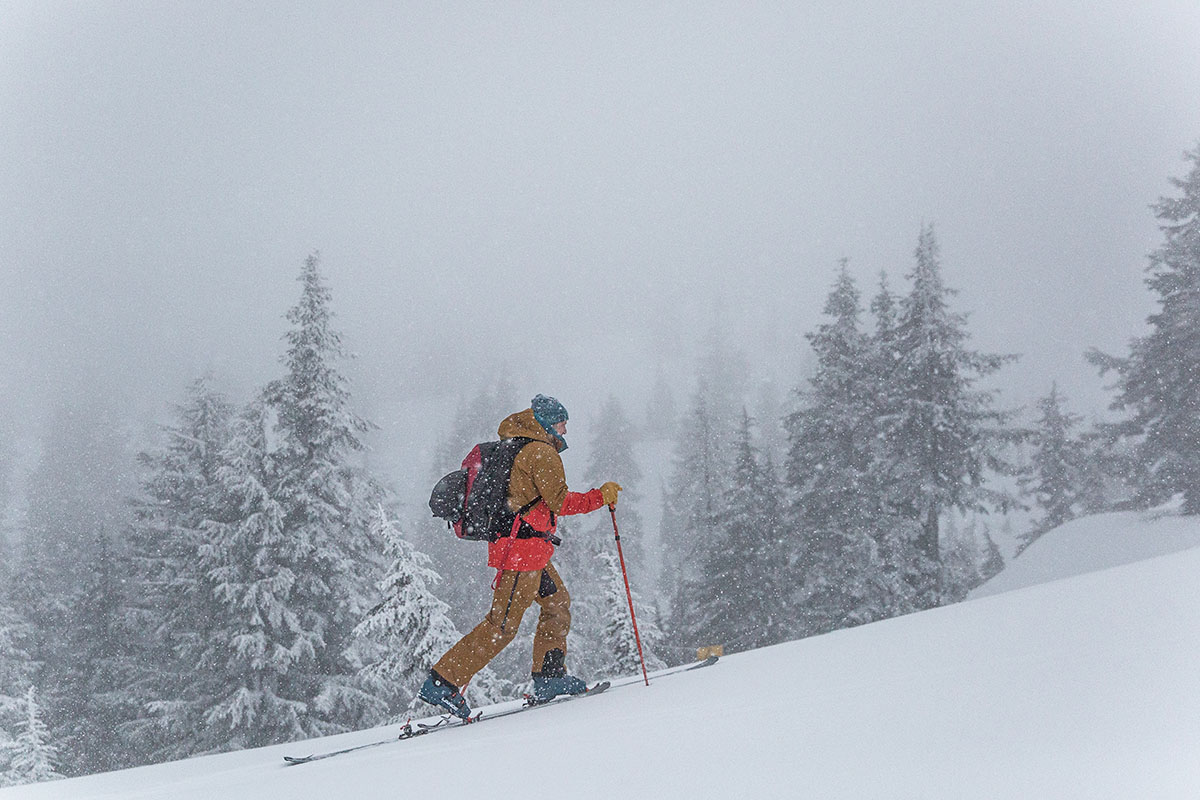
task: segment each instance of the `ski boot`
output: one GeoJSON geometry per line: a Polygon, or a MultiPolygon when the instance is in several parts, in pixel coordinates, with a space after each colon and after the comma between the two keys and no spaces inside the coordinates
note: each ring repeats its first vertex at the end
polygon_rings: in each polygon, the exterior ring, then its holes
{"type": "Polygon", "coordinates": [[[533,673],[533,692],[531,698],[533,703],[542,703],[547,702],[561,695],[577,695],[587,692],[587,685],[583,680],[566,674],[549,676],[544,674],[533,673]]]}
{"type": "Polygon", "coordinates": [[[469,719],[472,712],[460,690],[431,669],[430,674],[420,689],[419,698],[425,702],[438,707],[462,719],[469,719]]]}

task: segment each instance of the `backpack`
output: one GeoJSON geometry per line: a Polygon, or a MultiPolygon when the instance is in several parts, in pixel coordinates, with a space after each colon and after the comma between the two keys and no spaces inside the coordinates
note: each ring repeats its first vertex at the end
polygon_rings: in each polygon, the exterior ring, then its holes
{"type": "Polygon", "coordinates": [[[529,438],[517,437],[494,442],[487,442],[476,445],[462,462],[462,468],[447,474],[436,484],[430,496],[429,505],[433,516],[445,519],[458,538],[468,540],[494,541],[510,534],[517,517],[529,511],[541,498],[536,498],[515,514],[508,506],[508,490],[513,464],[517,455],[524,446],[535,440],[529,438]]]}

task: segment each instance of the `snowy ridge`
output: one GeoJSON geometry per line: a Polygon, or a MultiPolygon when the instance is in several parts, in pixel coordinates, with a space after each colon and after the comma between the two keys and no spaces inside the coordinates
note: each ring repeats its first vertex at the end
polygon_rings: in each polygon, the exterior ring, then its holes
{"type": "MultiPolygon", "coordinates": [[[[1200,571],[1200,549],[1194,548],[875,624],[726,657],[719,666],[529,714],[289,769],[281,764],[284,752],[328,750],[378,738],[382,729],[0,791],[0,798],[172,798],[177,800],[272,798],[363,798],[491,796],[501,787],[544,790],[562,798],[804,797],[809,798],[1200,798],[1200,606],[1194,597],[1200,571]]],[[[1159,522],[1200,533],[1200,520],[1106,514],[1063,527],[1067,537],[1129,524],[1126,534],[1150,543],[1159,522]]],[[[1022,556],[1031,562],[1054,551],[1054,530],[1022,556]]]]}

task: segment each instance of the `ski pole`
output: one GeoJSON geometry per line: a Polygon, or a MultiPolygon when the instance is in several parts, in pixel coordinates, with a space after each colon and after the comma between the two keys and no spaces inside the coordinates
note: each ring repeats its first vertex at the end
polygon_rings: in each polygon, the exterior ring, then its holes
{"type": "Polygon", "coordinates": [[[626,590],[633,628],[645,684],[649,687],[648,675],[646,669],[642,646],[635,615],[633,602],[624,559],[615,513],[615,505],[609,505],[620,564],[626,590]]]}

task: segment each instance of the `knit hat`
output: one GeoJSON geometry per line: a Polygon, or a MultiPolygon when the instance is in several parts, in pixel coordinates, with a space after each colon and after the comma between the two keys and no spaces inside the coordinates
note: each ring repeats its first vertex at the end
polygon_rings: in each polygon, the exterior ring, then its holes
{"type": "Polygon", "coordinates": [[[552,397],[539,394],[530,402],[535,418],[542,426],[556,441],[560,452],[568,448],[565,439],[554,430],[553,426],[569,419],[568,413],[564,406],[556,399],[552,397]]]}

